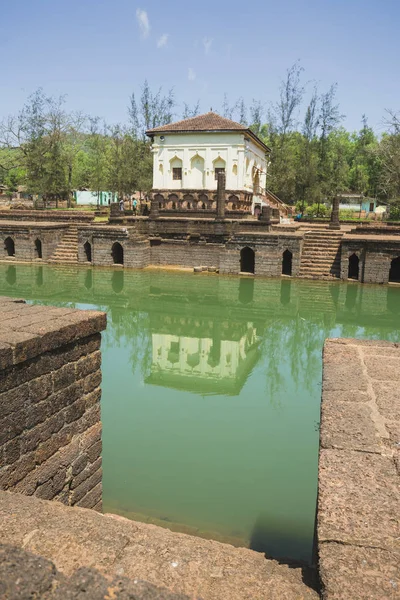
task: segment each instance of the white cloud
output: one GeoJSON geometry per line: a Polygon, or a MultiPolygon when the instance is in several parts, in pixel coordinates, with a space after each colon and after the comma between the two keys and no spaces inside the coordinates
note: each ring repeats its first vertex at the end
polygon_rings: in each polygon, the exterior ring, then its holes
{"type": "Polygon", "coordinates": [[[205,54],[209,54],[210,50],[212,45],[213,39],[206,37],[204,37],[202,41],[204,47],[205,53],[205,54]]]}
{"type": "Polygon", "coordinates": [[[157,47],[160,48],[166,46],[168,41],[169,35],[170,34],[164,34],[158,39],[157,43],[157,47]]]}
{"type": "Polygon", "coordinates": [[[139,27],[143,38],[147,38],[150,32],[150,25],[148,17],[147,12],[138,8],[136,11],[136,15],[139,27]]]}
{"type": "Polygon", "coordinates": [[[190,81],[194,81],[196,78],[196,74],[193,68],[189,68],[188,71],[188,80],[190,81]]]}

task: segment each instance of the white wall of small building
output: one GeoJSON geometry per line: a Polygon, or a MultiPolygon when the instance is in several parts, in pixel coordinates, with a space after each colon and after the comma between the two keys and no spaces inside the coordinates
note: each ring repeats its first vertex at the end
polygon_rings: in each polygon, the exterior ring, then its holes
{"type": "Polygon", "coordinates": [[[259,172],[259,186],[265,189],[267,162],[264,149],[251,138],[240,132],[222,132],[192,133],[166,133],[162,142],[159,135],[154,136],[153,147],[153,189],[193,189],[216,190],[215,168],[225,168],[226,178],[226,188],[231,190],[253,191],[253,182],[255,171],[259,172]],[[182,180],[173,180],[173,167],[182,168],[182,180]]]}

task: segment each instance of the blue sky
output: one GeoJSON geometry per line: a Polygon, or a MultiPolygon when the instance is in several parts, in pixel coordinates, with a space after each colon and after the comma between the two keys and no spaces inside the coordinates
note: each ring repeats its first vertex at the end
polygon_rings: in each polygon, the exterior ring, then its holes
{"type": "Polygon", "coordinates": [[[400,2],[396,0],[257,0],[249,1],[203,0],[199,2],[176,0],[68,0],[0,0],[0,41],[2,61],[0,83],[0,117],[16,112],[30,93],[40,86],[50,95],[68,94],[67,108],[101,116],[111,123],[124,121],[131,91],[139,91],[145,77],[152,87],[173,88],[182,110],[184,100],[193,105],[199,98],[202,111],[221,108],[224,91],[232,101],[241,96],[250,103],[253,98],[260,99],[267,107],[277,100],[280,80],[285,76],[286,69],[299,59],[304,69],[304,82],[310,82],[307,89],[311,93],[313,82],[317,82],[321,92],[337,81],[341,112],[347,116],[343,123],[349,129],[359,128],[362,113],[366,114],[371,125],[383,131],[384,108],[400,110],[400,39],[398,32],[400,21],[400,2]]]}

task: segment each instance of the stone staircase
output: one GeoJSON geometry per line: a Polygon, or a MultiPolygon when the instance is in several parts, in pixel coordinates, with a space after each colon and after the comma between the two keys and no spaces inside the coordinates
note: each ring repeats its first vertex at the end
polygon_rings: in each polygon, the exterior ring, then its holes
{"type": "Polygon", "coordinates": [[[78,263],[78,230],[76,225],[70,225],[67,230],[63,236],[54,253],[49,260],[50,263],[78,263]]]}
{"type": "Polygon", "coordinates": [[[331,230],[325,227],[309,229],[305,234],[300,267],[299,277],[308,278],[340,278],[340,250],[341,240],[344,234],[343,232],[331,230]]]}

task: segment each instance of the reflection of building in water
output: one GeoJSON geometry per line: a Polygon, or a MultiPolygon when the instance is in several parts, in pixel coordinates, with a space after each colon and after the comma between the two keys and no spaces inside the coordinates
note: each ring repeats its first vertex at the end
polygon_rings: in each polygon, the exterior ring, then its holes
{"type": "Polygon", "coordinates": [[[179,323],[177,335],[168,331],[152,332],[152,360],[151,373],[146,382],[201,393],[238,394],[259,358],[257,329],[251,321],[233,325],[229,323],[205,323],[203,328],[191,318],[182,318],[166,317],[162,329],[174,330],[179,323]],[[193,329],[199,330],[195,336],[193,329]]]}

